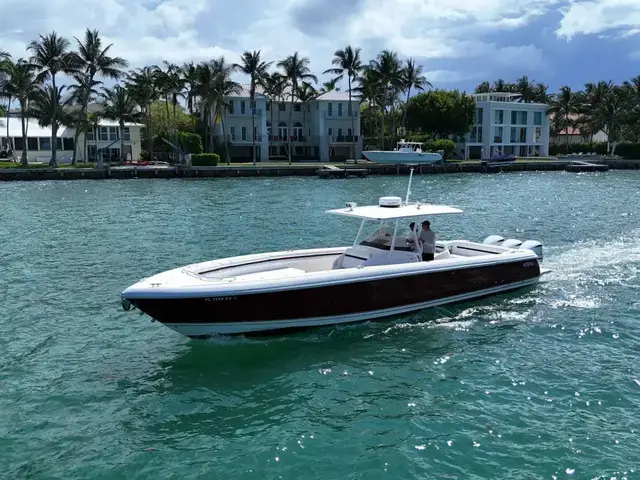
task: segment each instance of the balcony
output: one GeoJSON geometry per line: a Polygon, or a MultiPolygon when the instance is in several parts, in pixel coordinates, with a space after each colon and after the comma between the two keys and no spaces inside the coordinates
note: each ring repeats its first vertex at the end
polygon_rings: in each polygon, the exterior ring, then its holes
{"type": "Polygon", "coordinates": [[[330,143],[333,144],[338,144],[342,143],[349,144],[354,142],[358,142],[359,138],[358,136],[346,135],[347,136],[343,135],[343,136],[330,137],[330,143]]]}
{"type": "MultiPolygon", "coordinates": [[[[227,110],[225,116],[230,117],[234,117],[234,118],[238,117],[245,118],[251,118],[252,114],[250,109],[245,109],[244,113],[243,113],[238,109],[234,109],[233,113],[227,110]]],[[[255,109],[255,116],[257,117],[261,117],[262,115],[262,109],[255,109]]]]}
{"type": "Polygon", "coordinates": [[[304,142],[306,137],[304,136],[291,136],[287,139],[288,138],[284,136],[273,135],[269,136],[269,140],[273,142],[285,142],[290,141],[294,143],[299,142],[304,142]]]}
{"type": "MultiPolygon", "coordinates": [[[[324,116],[325,118],[342,120],[341,119],[351,120],[351,117],[348,112],[342,112],[342,115],[338,115],[338,111],[334,111],[324,110],[324,116]]],[[[354,110],[353,114],[353,118],[356,119],[358,118],[358,112],[354,110]]]]}
{"type": "MultiPolygon", "coordinates": [[[[252,144],[253,142],[252,137],[247,135],[243,138],[242,136],[236,135],[228,135],[229,142],[235,144],[252,144]]],[[[253,137],[255,137],[255,141],[259,143],[260,142],[262,141],[262,134],[257,134],[253,137]]]]}

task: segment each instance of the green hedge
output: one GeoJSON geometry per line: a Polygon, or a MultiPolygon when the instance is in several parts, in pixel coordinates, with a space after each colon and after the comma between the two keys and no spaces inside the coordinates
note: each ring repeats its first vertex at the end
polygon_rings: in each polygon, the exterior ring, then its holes
{"type": "Polygon", "coordinates": [[[203,154],[203,147],[201,135],[197,134],[188,132],[179,132],[178,135],[179,145],[184,152],[190,154],[203,154]]]}
{"type": "Polygon", "coordinates": [[[202,154],[195,154],[191,155],[191,166],[215,166],[219,163],[220,159],[219,155],[214,153],[206,153],[202,154]]]}
{"type": "MultiPolygon", "coordinates": [[[[551,144],[549,147],[549,155],[560,155],[568,153],[575,154],[576,153],[595,153],[601,155],[606,155],[607,151],[607,146],[606,142],[595,142],[593,143],[589,143],[569,144],[569,150],[567,153],[567,146],[564,144],[551,144]]],[[[621,143],[616,145],[615,154],[627,159],[640,159],[640,143],[621,143]]]]}

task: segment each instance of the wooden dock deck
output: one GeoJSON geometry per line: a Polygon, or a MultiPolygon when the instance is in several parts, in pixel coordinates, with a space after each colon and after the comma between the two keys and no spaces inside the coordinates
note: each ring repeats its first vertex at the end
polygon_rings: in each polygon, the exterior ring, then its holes
{"type": "Polygon", "coordinates": [[[368,175],[368,169],[364,168],[354,168],[345,166],[344,168],[340,168],[336,166],[332,165],[322,165],[316,172],[320,178],[345,178],[354,177],[363,178],[368,175]]]}

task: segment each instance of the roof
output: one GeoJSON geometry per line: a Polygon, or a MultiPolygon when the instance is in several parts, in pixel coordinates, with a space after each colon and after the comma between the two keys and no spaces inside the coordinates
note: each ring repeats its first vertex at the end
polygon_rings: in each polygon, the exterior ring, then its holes
{"type": "Polygon", "coordinates": [[[399,207],[383,207],[376,205],[349,207],[339,209],[327,210],[326,213],[334,214],[372,220],[383,220],[425,216],[443,214],[464,213],[459,209],[444,205],[422,204],[404,204],[399,207]]]}
{"type": "MultiPolygon", "coordinates": [[[[9,125],[9,137],[22,137],[21,118],[12,116],[10,117],[0,117],[0,136],[6,136],[7,121],[9,125]]],[[[41,127],[35,118],[28,118],[25,122],[27,126],[27,137],[51,137],[51,127],[41,127]]],[[[64,127],[58,128],[57,137],[73,137],[74,128],[64,127]]],[[[112,127],[118,126],[118,122],[109,120],[100,119],[98,124],[99,126],[112,127]]],[[[136,126],[140,126],[139,124],[126,122],[125,126],[129,127],[136,126]]]]}
{"type": "MultiPolygon", "coordinates": [[[[330,101],[349,101],[349,93],[347,92],[333,90],[324,93],[318,96],[315,100],[330,101]]],[[[352,101],[359,101],[358,95],[352,93],[352,101]]]]}

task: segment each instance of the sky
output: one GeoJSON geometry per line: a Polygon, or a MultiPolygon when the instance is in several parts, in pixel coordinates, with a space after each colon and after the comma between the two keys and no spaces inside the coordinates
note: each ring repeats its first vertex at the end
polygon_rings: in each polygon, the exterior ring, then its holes
{"type": "Polygon", "coordinates": [[[395,50],[402,58],[412,57],[423,67],[425,75],[435,87],[471,91],[480,81],[500,78],[510,82],[523,75],[548,85],[552,92],[564,84],[579,89],[587,82],[601,80],[620,82],[640,74],[640,0],[0,0],[0,49],[8,50],[15,58],[27,55],[25,48],[29,41],[53,30],[70,39],[82,37],[86,28],[97,29],[106,43],[113,43],[113,53],[127,58],[132,67],[169,62],[201,61],[222,56],[235,63],[244,50],[261,50],[264,60],[276,62],[297,51],[311,59],[311,69],[323,80],[322,72],[330,67],[334,51],[349,44],[362,49],[362,59],[368,61],[384,48],[395,50]]]}

